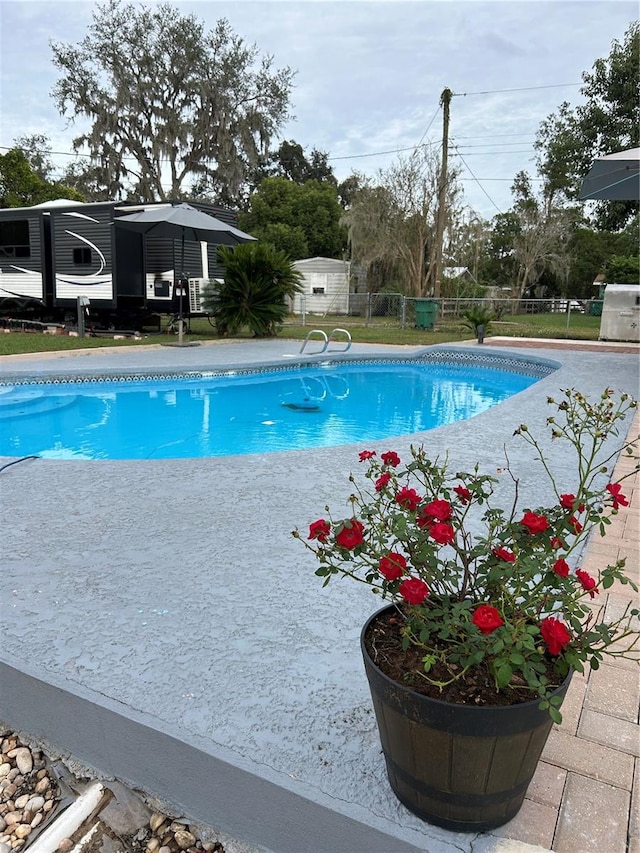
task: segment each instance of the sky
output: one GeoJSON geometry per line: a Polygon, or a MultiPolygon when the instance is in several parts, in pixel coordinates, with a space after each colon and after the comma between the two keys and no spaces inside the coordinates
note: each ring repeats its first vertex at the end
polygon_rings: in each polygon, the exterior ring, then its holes
{"type": "MultiPolygon", "coordinates": [[[[291,101],[292,118],[280,133],[281,139],[296,140],[309,155],[314,147],[325,152],[339,181],[356,171],[373,177],[419,144],[441,145],[443,129],[440,97],[444,88],[452,89],[449,136],[452,147],[449,163],[460,168],[465,203],[485,219],[511,207],[511,183],[520,169],[536,177],[533,142],[540,124],[566,100],[574,107],[581,103],[582,72],[591,70],[596,59],[609,57],[613,40],[622,41],[630,23],[640,16],[638,3],[625,0],[406,0],[232,0],[188,0],[172,3],[185,14],[194,13],[210,30],[219,18],[226,18],[237,34],[264,54],[273,55],[275,67],[289,66],[296,72],[291,101]]],[[[84,37],[97,4],[80,0],[0,0],[0,154],[18,137],[42,132],[50,138],[57,167],[72,160],[72,140],[79,130],[58,113],[50,93],[59,75],[52,61],[50,40],[74,45],[84,37]]]]}

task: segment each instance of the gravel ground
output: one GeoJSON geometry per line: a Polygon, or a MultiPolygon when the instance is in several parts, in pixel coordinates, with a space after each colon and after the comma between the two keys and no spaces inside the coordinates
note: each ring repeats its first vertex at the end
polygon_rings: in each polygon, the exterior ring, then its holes
{"type": "MultiPolygon", "coordinates": [[[[76,776],[58,759],[53,760],[36,745],[30,744],[17,733],[0,725],[0,853],[25,850],[64,813],[65,809],[80,796],[90,780],[76,776]]],[[[97,810],[72,831],[71,836],[62,838],[57,847],[59,853],[163,853],[234,853],[217,840],[203,840],[201,828],[190,824],[187,820],[158,811],[156,806],[119,783],[103,782],[105,792],[97,810]]]]}

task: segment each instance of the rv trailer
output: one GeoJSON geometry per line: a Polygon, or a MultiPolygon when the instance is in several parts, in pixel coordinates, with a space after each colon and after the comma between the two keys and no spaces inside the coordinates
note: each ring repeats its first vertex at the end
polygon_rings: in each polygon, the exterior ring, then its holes
{"type": "MultiPolygon", "coordinates": [[[[88,299],[92,324],[107,327],[138,327],[150,314],[169,313],[177,311],[180,280],[189,280],[188,314],[204,314],[202,291],[209,279],[221,279],[224,273],[217,259],[217,245],[185,241],[184,269],[180,269],[182,256],[180,241],[167,237],[146,236],[117,225],[118,217],[156,207],[164,203],[137,205],[112,202],[82,203],[60,200],[31,207],[0,210],[0,314],[24,315],[39,319],[62,321],[77,317],[78,297],[88,299]]],[[[235,227],[237,218],[234,212],[197,201],[193,206],[235,227]]]]}

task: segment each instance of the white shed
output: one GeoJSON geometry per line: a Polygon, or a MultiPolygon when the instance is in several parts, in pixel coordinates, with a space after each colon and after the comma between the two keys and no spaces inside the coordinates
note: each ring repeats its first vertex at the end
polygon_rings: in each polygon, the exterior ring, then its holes
{"type": "Polygon", "coordinates": [[[640,284],[607,284],[604,294],[599,340],[633,342],[640,343],[640,284]]]}
{"type": "Polygon", "coordinates": [[[291,310],[295,313],[299,313],[303,310],[310,313],[319,314],[349,314],[350,262],[337,259],[321,257],[316,257],[294,261],[293,266],[303,274],[302,291],[293,298],[291,310]]]}

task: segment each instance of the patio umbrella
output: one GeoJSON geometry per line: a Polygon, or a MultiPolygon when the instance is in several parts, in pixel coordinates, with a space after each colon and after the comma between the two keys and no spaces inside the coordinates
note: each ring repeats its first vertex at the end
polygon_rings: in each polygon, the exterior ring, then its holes
{"type": "Polygon", "coordinates": [[[582,184],[579,196],[581,200],[640,200],[640,148],[634,148],[604,156],[595,160],[582,184]]]}
{"type": "Polygon", "coordinates": [[[146,235],[157,237],[167,237],[181,240],[181,259],[180,276],[181,284],[179,293],[180,303],[179,344],[182,343],[183,310],[182,303],[184,287],[184,271],[185,241],[206,242],[221,245],[234,245],[256,240],[252,236],[186,203],[156,207],[136,213],[118,217],[114,220],[116,227],[122,227],[146,235]]]}

